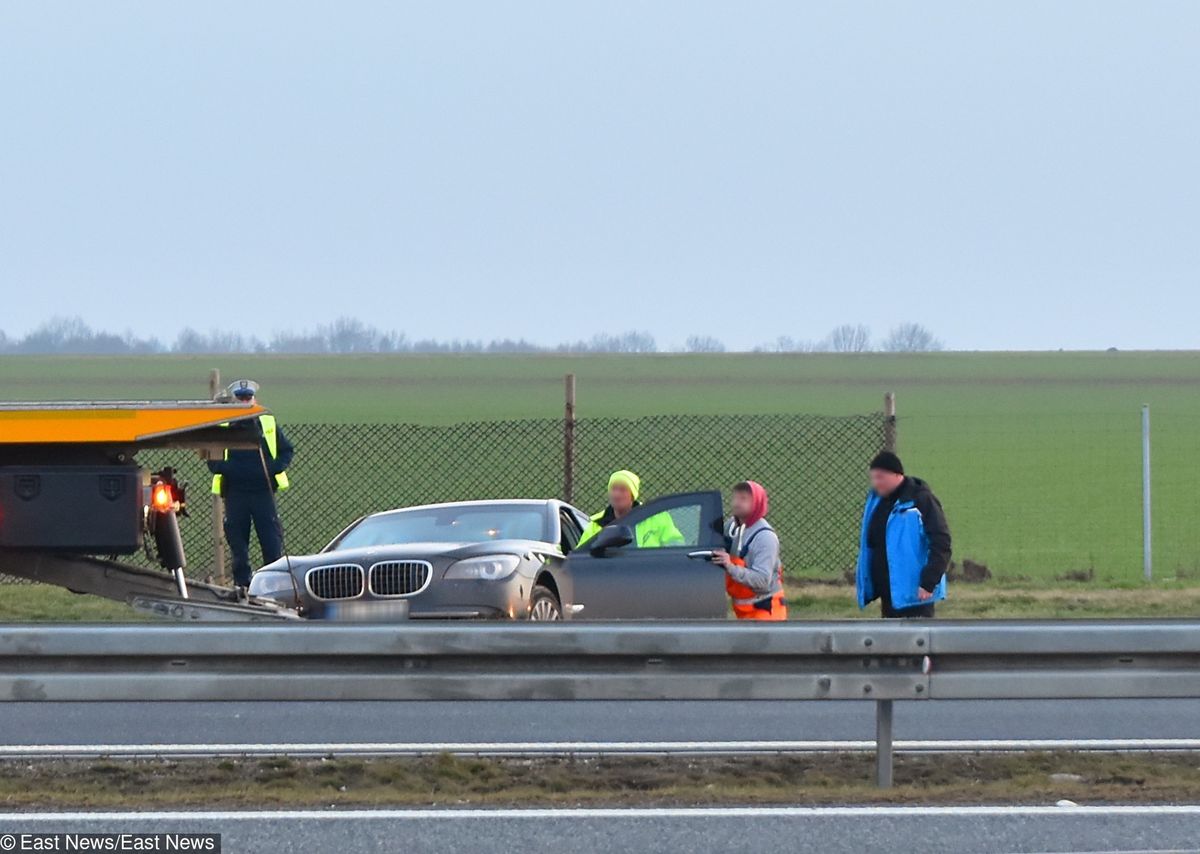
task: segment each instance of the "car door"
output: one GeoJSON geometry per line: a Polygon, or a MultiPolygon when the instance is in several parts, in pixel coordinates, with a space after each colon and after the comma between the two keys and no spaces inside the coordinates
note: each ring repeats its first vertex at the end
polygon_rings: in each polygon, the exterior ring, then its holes
{"type": "Polygon", "coordinates": [[[724,546],[721,493],[709,491],[669,495],[636,508],[617,524],[635,533],[639,525],[651,519],[651,526],[672,533],[667,544],[639,547],[637,539],[626,545],[596,551],[588,542],[571,552],[565,564],[572,592],[572,610],[576,619],[670,619],[725,618],[728,609],[723,570],[707,560],[697,558],[696,553],[724,546]]]}

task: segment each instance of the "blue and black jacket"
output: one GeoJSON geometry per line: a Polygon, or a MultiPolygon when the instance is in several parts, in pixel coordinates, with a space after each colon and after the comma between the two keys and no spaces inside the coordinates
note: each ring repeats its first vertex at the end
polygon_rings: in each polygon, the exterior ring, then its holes
{"type": "Polygon", "coordinates": [[[908,476],[893,496],[886,499],[872,491],[868,494],[863,517],[857,571],[858,602],[860,609],[881,596],[881,592],[875,589],[876,573],[872,572],[873,550],[869,544],[869,530],[873,515],[882,502],[894,502],[888,515],[885,534],[886,566],[892,608],[901,609],[928,604],[946,598],[946,574],[951,556],[951,536],[941,504],[925,482],[908,476]],[[918,587],[933,593],[932,599],[923,601],[918,598],[918,587]]]}

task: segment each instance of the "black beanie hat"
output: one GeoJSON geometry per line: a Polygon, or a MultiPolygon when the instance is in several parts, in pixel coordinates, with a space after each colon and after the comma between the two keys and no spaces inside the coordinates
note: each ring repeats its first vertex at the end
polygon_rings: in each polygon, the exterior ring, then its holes
{"type": "Polygon", "coordinates": [[[895,453],[888,451],[882,451],[871,460],[869,468],[892,472],[900,475],[904,475],[904,470],[901,460],[895,453]]]}

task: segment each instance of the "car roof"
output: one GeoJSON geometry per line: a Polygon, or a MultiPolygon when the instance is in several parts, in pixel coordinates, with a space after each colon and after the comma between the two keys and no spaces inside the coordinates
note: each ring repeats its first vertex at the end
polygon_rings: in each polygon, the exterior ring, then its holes
{"type": "Polygon", "coordinates": [[[496,506],[500,505],[509,506],[526,506],[547,508],[553,506],[565,506],[562,502],[555,499],[486,499],[480,500],[446,502],[397,508],[369,514],[371,516],[378,516],[395,514],[419,510],[464,507],[462,508],[496,506]]]}

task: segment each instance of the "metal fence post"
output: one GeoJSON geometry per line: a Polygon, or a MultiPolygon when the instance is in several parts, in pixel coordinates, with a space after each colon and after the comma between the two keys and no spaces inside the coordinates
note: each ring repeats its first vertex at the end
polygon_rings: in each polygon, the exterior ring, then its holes
{"type": "MultiPolygon", "coordinates": [[[[876,705],[876,780],[878,788],[891,788],[893,784],[893,700],[877,700],[876,705]]],[[[894,392],[886,392],[884,398],[884,449],[895,454],[897,446],[896,400],[894,392]]]]}
{"type": "Polygon", "coordinates": [[[896,401],[894,392],[886,392],[884,398],[884,449],[895,454],[897,442],[896,411],[896,401]]]}
{"type": "Polygon", "coordinates": [[[876,779],[878,788],[891,788],[893,784],[893,700],[877,700],[876,705],[876,779]]]}
{"type": "MultiPolygon", "coordinates": [[[[223,498],[214,493],[211,497],[211,509],[212,515],[211,532],[213,547],[213,568],[217,582],[223,585],[228,584],[229,580],[226,570],[225,559],[225,548],[223,528],[223,498]]],[[[209,393],[210,399],[215,399],[221,390],[221,376],[219,368],[210,369],[209,378],[209,393]]]]}
{"type": "Polygon", "coordinates": [[[1144,404],[1142,408],[1142,449],[1143,489],[1143,563],[1144,579],[1148,581],[1152,580],[1152,521],[1151,498],[1151,450],[1150,427],[1150,409],[1148,404],[1144,404]]]}
{"type": "Polygon", "coordinates": [[[576,386],[576,376],[572,373],[567,373],[565,377],[565,403],[563,429],[564,447],[563,499],[570,504],[573,500],[573,494],[575,470],[576,386]]]}

